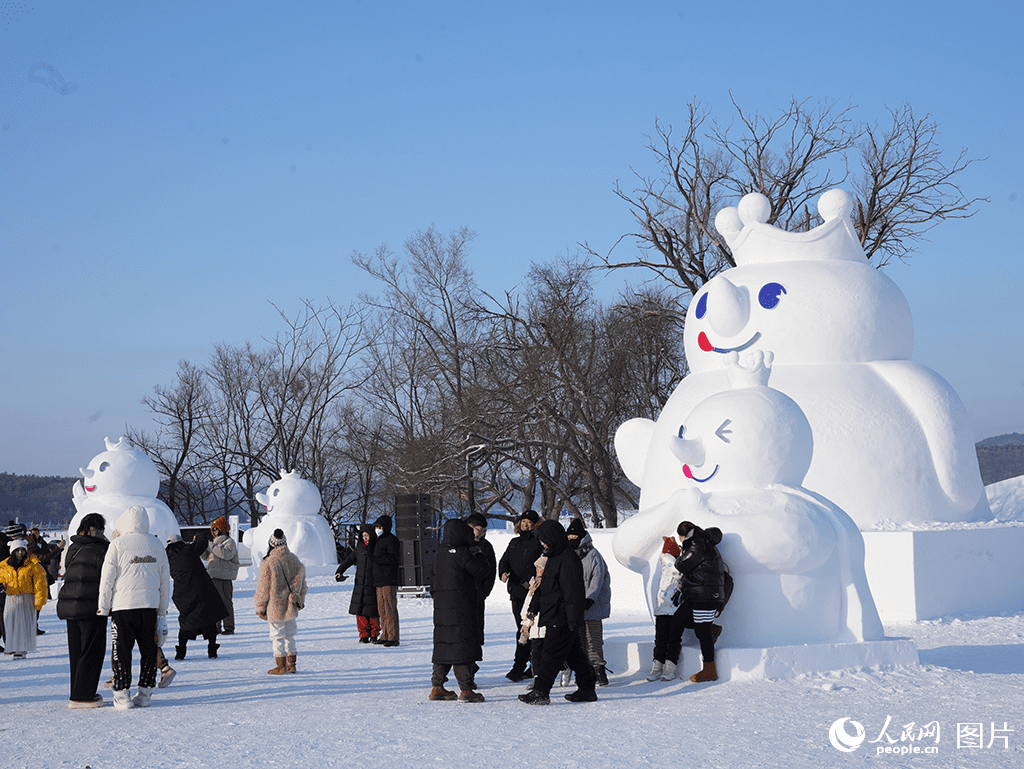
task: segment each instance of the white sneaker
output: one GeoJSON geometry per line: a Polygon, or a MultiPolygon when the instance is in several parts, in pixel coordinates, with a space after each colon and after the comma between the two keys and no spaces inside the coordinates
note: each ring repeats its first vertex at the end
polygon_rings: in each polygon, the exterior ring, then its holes
{"type": "Polygon", "coordinates": [[[560,685],[563,687],[567,687],[571,685],[572,672],[569,668],[561,671],[560,685]]]}
{"type": "Polygon", "coordinates": [[[151,699],[153,691],[153,687],[140,687],[137,695],[133,699],[134,705],[141,708],[150,707],[151,705],[151,699]]]}
{"type": "Polygon", "coordinates": [[[647,681],[655,681],[661,679],[663,672],[664,663],[655,660],[652,665],[651,671],[647,677],[647,681]]]}
{"type": "Polygon", "coordinates": [[[671,681],[676,679],[677,675],[677,664],[669,661],[664,664],[663,672],[661,678],[664,681],[671,681]]]}
{"type": "Polygon", "coordinates": [[[126,710],[131,709],[135,706],[129,695],[129,690],[125,689],[126,690],[114,690],[113,707],[117,710],[126,710]]]}

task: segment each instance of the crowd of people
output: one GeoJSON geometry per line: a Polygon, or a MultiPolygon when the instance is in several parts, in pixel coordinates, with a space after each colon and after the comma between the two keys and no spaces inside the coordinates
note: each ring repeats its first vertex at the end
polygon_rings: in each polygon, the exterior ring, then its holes
{"type": "MultiPolygon", "coordinates": [[[[430,701],[485,702],[474,679],[483,658],[485,602],[498,579],[506,586],[516,627],[515,652],[507,678],[513,682],[530,681],[520,700],[528,705],[547,705],[556,679],[567,687],[575,675],[577,689],[564,697],[571,702],[596,702],[596,687],[609,685],[603,646],[603,622],[611,613],[610,571],[581,519],[574,519],[567,528],[528,509],[515,520],[515,533],[499,561],[486,537],[488,520],[481,514],[447,521],[433,567],[433,642],[430,701]],[[444,688],[453,673],[460,692],[444,688]]],[[[107,648],[108,618],[114,708],[149,707],[155,688],[167,686],[175,674],[160,649],[168,634],[166,617],[170,601],[178,611],[177,661],[185,658],[188,642],[202,636],[207,642],[207,657],[217,659],[217,637],[234,633],[233,583],[239,568],[238,550],[223,516],[211,524],[210,537],[187,543],[174,536],[165,544],[150,534],[147,510],[133,505],[116,521],[112,541],[105,538],[106,520],[96,512],[85,516],[67,548],[60,547],[64,583],[57,601],[57,616],[66,622],[70,673],[70,708],[93,708],[105,705],[98,688],[107,648]],[[137,645],[140,655],[137,694],[131,698],[132,652],[137,645]]],[[[722,628],[713,622],[726,603],[731,585],[717,547],[723,532],[682,521],[673,533],[663,537],[661,582],[656,607],[654,657],[648,681],[675,679],[685,629],[693,629],[701,648],[702,668],[691,681],[717,681],[714,647],[722,628]]],[[[360,643],[399,646],[398,592],[400,547],[387,515],[361,527],[356,545],[337,567],[336,578],[341,583],[354,565],[356,575],[348,612],[355,615],[360,643]]],[[[50,596],[47,571],[51,550],[38,547],[42,538],[12,524],[0,534],[0,580],[4,602],[0,627],[7,654],[18,660],[35,650],[38,613],[50,596]]],[[[284,531],[275,529],[259,569],[254,600],[256,615],[267,622],[275,665],[269,675],[297,673],[297,621],[308,591],[304,564],[289,549],[284,531]]]]}

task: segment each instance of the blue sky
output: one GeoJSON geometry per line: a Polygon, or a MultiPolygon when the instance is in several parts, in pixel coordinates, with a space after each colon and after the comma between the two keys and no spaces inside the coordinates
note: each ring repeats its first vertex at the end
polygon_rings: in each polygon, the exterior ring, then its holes
{"type": "MultiPolygon", "coordinates": [[[[0,4],[0,246],[4,278],[0,325],[5,372],[0,376],[0,472],[72,475],[128,424],[149,427],[141,400],[156,384],[172,385],[179,360],[205,361],[218,340],[236,344],[271,336],[281,327],[274,305],[294,314],[303,299],[349,302],[373,287],[349,260],[386,242],[396,250],[419,229],[468,227],[478,233],[471,252],[479,284],[497,291],[515,287],[530,266],[587,243],[603,252],[632,227],[629,211],[613,191],[617,180],[630,189],[632,170],[653,171],[645,144],[656,122],[683,124],[686,102],[696,98],[728,118],[730,91],[746,109],[774,112],[794,97],[850,101],[861,119],[876,119],[905,102],[938,121],[949,157],[965,146],[972,157],[988,157],[960,179],[968,195],[991,198],[972,220],[947,222],[932,231],[911,264],[886,269],[908,297],[916,320],[915,358],[952,382],[970,411],[977,439],[1024,429],[1024,270],[1021,260],[1024,87],[1024,9],[1015,2],[974,2],[970,12],[919,2],[810,3],[575,2],[77,3],[31,0],[0,4]]],[[[623,279],[605,278],[609,293],[623,279]]]]}

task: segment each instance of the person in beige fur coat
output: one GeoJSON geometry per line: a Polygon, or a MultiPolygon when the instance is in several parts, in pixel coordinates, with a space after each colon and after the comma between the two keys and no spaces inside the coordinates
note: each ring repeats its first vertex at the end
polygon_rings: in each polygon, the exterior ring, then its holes
{"type": "Polygon", "coordinates": [[[289,551],[284,533],[276,528],[268,541],[269,549],[266,556],[260,565],[255,596],[256,615],[269,623],[271,640],[277,666],[267,672],[273,675],[295,673],[297,654],[295,640],[298,612],[303,608],[308,588],[305,579],[305,568],[297,556],[289,551]]]}

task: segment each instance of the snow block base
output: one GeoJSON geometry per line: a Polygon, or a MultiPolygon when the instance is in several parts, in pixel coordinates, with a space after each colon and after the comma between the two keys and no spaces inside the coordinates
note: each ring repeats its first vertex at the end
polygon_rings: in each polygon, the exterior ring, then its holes
{"type": "Polygon", "coordinates": [[[939,530],[862,532],[865,545],[865,568],[869,585],[882,622],[900,622],[935,619],[952,615],[975,614],[999,614],[1024,610],[1024,582],[1020,578],[1024,565],[1024,525],[994,523],[979,527],[939,530]]]}
{"type": "MultiPolygon", "coordinates": [[[[815,644],[758,648],[716,648],[715,657],[720,681],[752,679],[790,679],[805,675],[843,670],[883,669],[897,667],[917,666],[919,661],[916,643],[908,639],[884,639],[871,642],[835,644],[815,644]]],[[[605,658],[609,669],[633,676],[647,673],[652,663],[653,641],[633,642],[608,640],[605,644],[605,658]]],[[[679,659],[680,678],[685,680],[701,669],[699,647],[685,645],[679,659]]]]}

